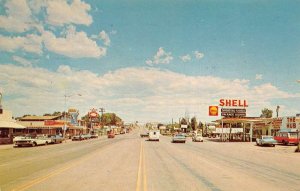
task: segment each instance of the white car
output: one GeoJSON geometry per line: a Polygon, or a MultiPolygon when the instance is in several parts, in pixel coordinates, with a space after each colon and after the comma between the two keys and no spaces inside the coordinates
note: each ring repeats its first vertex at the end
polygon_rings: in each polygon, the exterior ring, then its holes
{"type": "Polygon", "coordinates": [[[31,136],[26,136],[23,138],[15,141],[15,145],[19,147],[22,146],[31,146],[33,147],[39,145],[46,145],[51,143],[51,139],[48,138],[44,136],[33,137],[31,136]]]}
{"type": "Polygon", "coordinates": [[[196,135],[192,137],[192,141],[195,142],[203,142],[203,137],[200,135],[196,135]]]}

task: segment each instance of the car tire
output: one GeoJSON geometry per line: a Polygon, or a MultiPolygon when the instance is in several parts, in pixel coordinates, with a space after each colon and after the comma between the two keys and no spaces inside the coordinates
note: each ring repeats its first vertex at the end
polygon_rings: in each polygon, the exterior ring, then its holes
{"type": "Polygon", "coordinates": [[[32,147],[35,147],[36,145],[36,143],[34,141],[32,144],[32,147]]]}
{"type": "Polygon", "coordinates": [[[45,145],[48,145],[48,142],[46,140],[45,145]]]}
{"type": "Polygon", "coordinates": [[[275,147],[275,144],[271,145],[274,147],[275,147]]]}

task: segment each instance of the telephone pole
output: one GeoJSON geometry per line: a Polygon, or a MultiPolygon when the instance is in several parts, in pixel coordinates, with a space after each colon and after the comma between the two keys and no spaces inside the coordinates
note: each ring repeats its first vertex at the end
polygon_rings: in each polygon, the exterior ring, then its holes
{"type": "Polygon", "coordinates": [[[99,112],[101,113],[101,116],[100,121],[102,125],[103,114],[105,111],[105,109],[103,108],[99,108],[99,112]]]}

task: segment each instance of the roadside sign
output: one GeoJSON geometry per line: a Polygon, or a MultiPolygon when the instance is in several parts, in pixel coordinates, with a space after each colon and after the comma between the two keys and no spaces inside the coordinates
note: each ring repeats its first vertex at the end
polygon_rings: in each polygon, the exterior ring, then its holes
{"type": "Polygon", "coordinates": [[[218,106],[209,106],[209,116],[218,116],[218,106]]]}
{"type": "Polygon", "coordinates": [[[228,117],[246,117],[246,109],[242,109],[228,108],[222,108],[221,111],[221,116],[228,117]]]}

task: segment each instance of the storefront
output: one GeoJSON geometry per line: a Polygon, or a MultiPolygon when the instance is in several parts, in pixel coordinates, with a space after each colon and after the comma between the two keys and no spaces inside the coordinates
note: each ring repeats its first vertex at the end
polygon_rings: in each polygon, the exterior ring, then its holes
{"type": "Polygon", "coordinates": [[[10,111],[4,110],[3,110],[1,115],[0,113],[0,144],[11,144],[13,141],[13,136],[16,131],[25,129],[25,127],[21,125],[16,123],[12,118],[12,115],[10,111]]]}

